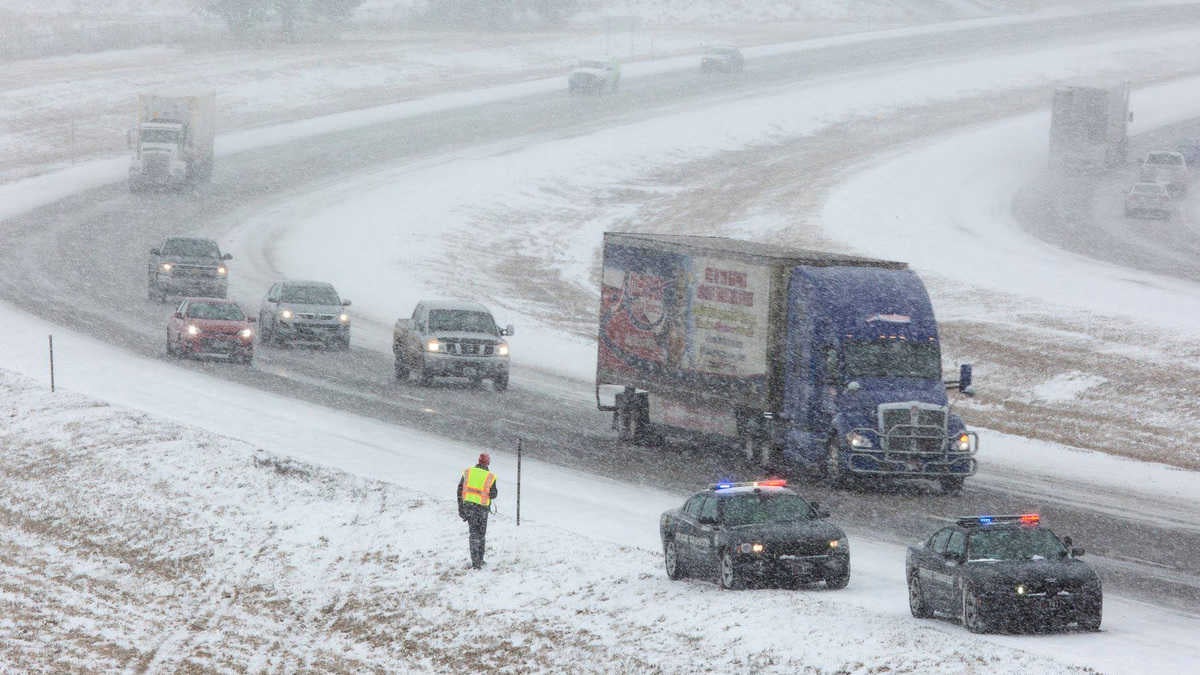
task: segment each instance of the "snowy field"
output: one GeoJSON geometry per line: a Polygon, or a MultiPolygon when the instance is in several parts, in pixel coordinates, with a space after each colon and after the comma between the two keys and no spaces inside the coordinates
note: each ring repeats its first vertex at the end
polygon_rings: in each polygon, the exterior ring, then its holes
{"type": "MultiPolygon", "coordinates": [[[[525,464],[521,527],[513,521],[514,456],[493,451],[502,489],[486,575],[467,571],[465,529],[454,514],[451,486],[479,449],[304,404],[127,354],[9,310],[8,329],[0,334],[1,469],[6,489],[0,493],[0,665],[17,670],[447,671],[481,667],[504,671],[693,672],[697,671],[912,672],[1186,672],[1200,661],[1200,619],[1108,596],[1103,633],[974,637],[950,621],[915,621],[907,615],[901,546],[851,531],[854,577],[847,591],[765,589],[730,595],[704,582],[669,582],[661,570],[656,516],[684,498],[534,463],[525,464]],[[60,392],[46,392],[45,335],[55,333],[60,392]]],[[[1181,30],[1148,45],[1118,41],[1007,59],[981,59],[943,68],[935,92],[920,79],[890,87],[821,83],[830,107],[780,120],[772,110],[797,110],[790,95],[732,103],[720,114],[748,120],[742,133],[715,133],[711,114],[683,113],[542,146],[485,148],[358,177],[237,222],[221,244],[262,253],[236,282],[235,295],[256,299],[266,278],[332,264],[340,252],[316,233],[333,222],[345,227],[341,240],[380,254],[334,273],[358,311],[384,325],[448,272],[433,262],[452,252],[444,239],[397,232],[411,259],[389,258],[385,247],[361,247],[379,236],[377,213],[404,199],[423,220],[453,232],[489,216],[563,210],[555,195],[613,191],[665,167],[781,137],[803,136],[837,120],[997,87],[1032,86],[1078,74],[1077,68],[1186,70],[1197,34],[1181,30]],[[292,222],[279,248],[260,249],[266,222],[292,222]],[[428,188],[450,183],[449,174],[473,177],[469,195],[428,188]],[[381,286],[411,289],[411,297],[379,296],[381,286]]],[[[951,299],[939,311],[962,317],[975,305],[955,300],[962,285],[1079,314],[1114,312],[1190,340],[1198,331],[1195,286],[1114,269],[1058,253],[1022,236],[1003,207],[1027,165],[1043,161],[1029,135],[1043,133],[1045,117],[1026,117],[923,143],[847,175],[823,207],[826,236],[847,248],[880,255],[888,233],[870,229],[880,223],[919,222],[945,238],[946,249],[885,254],[909,260],[951,299]],[[913,177],[970,190],[952,204],[911,199],[913,177]],[[996,158],[994,174],[969,173],[952,160],[964,146],[996,158]],[[957,276],[942,263],[964,246],[987,256],[957,276]],[[1107,298],[1065,282],[1094,277],[1107,298]]],[[[1013,454],[985,458],[980,480],[997,480],[1016,466],[1053,477],[1068,460],[1094,490],[1137,484],[1194,511],[1200,490],[1196,474],[1023,439],[1009,439],[1013,454]]],[[[561,88],[561,77],[528,77],[539,68],[556,69],[567,42],[553,40],[513,70],[524,83],[469,93],[433,95],[437,78],[420,77],[421,101],[221,135],[220,150],[228,154],[325,131],[477,101],[561,88]]],[[[60,158],[14,162],[37,132],[0,142],[0,159],[17,174],[42,173],[41,177],[0,186],[0,218],[83,188],[121,179],[124,158],[81,161],[72,169],[41,173],[60,158]]],[[[567,283],[586,290],[600,231],[628,224],[629,211],[601,209],[539,224],[521,236],[549,242],[543,251],[567,283]]],[[[519,324],[518,365],[535,352],[563,374],[589,379],[593,349],[574,326],[541,321],[534,307],[503,305],[519,324]]],[[[1137,92],[1140,123],[1147,127],[1200,113],[1191,80],[1137,92]]],[[[262,123],[300,117],[324,88],[319,72],[311,89],[292,90],[300,106],[281,110],[270,86],[246,89],[246,115],[262,123]]],[[[86,88],[111,111],[122,105],[111,72],[101,67],[86,88]]],[[[1038,396],[1070,398],[1098,383],[1065,376],[1042,383],[1038,396]]],[[[777,213],[729,225],[743,236],[773,237],[784,223],[777,213]]],[[[695,65],[687,56],[627,67],[629,77],[695,65]]],[[[493,53],[475,70],[447,53],[437,60],[453,73],[488,74],[493,53]]],[[[72,86],[66,77],[51,109],[69,110],[72,86]]],[[[497,279],[484,279],[480,293],[504,296],[497,279]]],[[[365,335],[362,342],[386,349],[386,337],[365,335]]],[[[3,111],[26,111],[19,99],[7,99],[3,111]]]]}

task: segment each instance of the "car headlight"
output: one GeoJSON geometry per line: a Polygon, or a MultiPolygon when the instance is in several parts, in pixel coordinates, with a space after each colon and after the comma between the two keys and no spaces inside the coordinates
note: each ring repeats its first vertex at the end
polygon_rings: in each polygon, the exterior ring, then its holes
{"type": "Polygon", "coordinates": [[[871,448],[874,444],[870,437],[860,433],[853,431],[847,434],[847,440],[850,446],[854,448],[871,448]]]}
{"type": "Polygon", "coordinates": [[[189,324],[186,329],[188,335],[195,336],[201,332],[199,327],[193,324],[189,324]]]}
{"type": "Polygon", "coordinates": [[[253,338],[253,330],[249,328],[244,328],[239,333],[240,337],[247,340],[253,338]]]}
{"type": "Polygon", "coordinates": [[[288,309],[281,310],[279,315],[281,319],[286,320],[291,320],[294,316],[293,310],[288,309]]]}
{"type": "Polygon", "coordinates": [[[848,550],[848,544],[846,538],[840,538],[836,539],[830,540],[828,545],[831,550],[844,551],[848,550]]]}
{"type": "Polygon", "coordinates": [[[227,273],[227,268],[224,266],[218,266],[217,271],[217,275],[220,276],[225,276],[227,273]]]}
{"type": "Polygon", "coordinates": [[[751,553],[758,554],[762,553],[764,549],[764,545],[759,542],[747,542],[739,545],[738,550],[742,553],[751,553]]]}
{"type": "Polygon", "coordinates": [[[424,346],[426,351],[431,352],[440,352],[440,341],[436,338],[432,338],[427,340],[424,346]]]}
{"type": "Polygon", "coordinates": [[[1015,593],[1021,597],[1027,593],[1027,587],[1023,584],[1018,584],[1015,588],[1015,593]]]}
{"type": "Polygon", "coordinates": [[[162,272],[166,272],[168,273],[172,270],[173,266],[170,262],[165,262],[160,264],[159,269],[162,272]]]}
{"type": "Polygon", "coordinates": [[[500,342],[495,345],[495,354],[499,356],[509,356],[509,348],[507,344],[503,342],[500,342]]]}
{"type": "Polygon", "coordinates": [[[339,322],[343,324],[348,324],[350,321],[350,316],[346,313],[341,313],[338,317],[339,322]]]}
{"type": "Polygon", "coordinates": [[[970,436],[965,433],[961,433],[957,438],[956,443],[956,447],[959,452],[969,452],[971,448],[970,436]]]}

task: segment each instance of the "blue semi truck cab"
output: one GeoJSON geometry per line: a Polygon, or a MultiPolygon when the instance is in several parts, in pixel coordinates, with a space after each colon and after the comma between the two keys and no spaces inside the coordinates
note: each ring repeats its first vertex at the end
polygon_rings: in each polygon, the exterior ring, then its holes
{"type": "MultiPolygon", "coordinates": [[[[889,477],[927,477],[953,492],[976,470],[977,437],[950,408],[942,368],[938,329],[929,296],[919,277],[905,263],[764,245],[727,238],[611,232],[605,234],[598,346],[597,407],[613,413],[614,425],[626,441],[649,444],[679,433],[731,439],[755,463],[772,470],[798,470],[825,477],[835,484],[876,482],[889,477]]],[[[965,364],[951,385],[969,393],[972,369],[965,364]]]]}

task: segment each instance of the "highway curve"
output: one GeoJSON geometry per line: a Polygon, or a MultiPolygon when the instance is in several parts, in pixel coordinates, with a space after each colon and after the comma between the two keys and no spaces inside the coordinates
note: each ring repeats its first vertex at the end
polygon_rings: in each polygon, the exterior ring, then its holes
{"type": "MultiPolygon", "coordinates": [[[[1055,18],[1036,24],[968,28],[938,36],[888,37],[864,45],[834,46],[759,60],[736,82],[720,84],[691,72],[627,80],[618,95],[582,104],[564,93],[533,96],[315,137],[304,142],[222,157],[212,184],[192,194],[130,194],[122,184],[89,191],[2,223],[5,245],[0,252],[0,297],[34,314],[146,356],[163,358],[166,306],[145,299],[146,252],[164,235],[183,232],[221,236],[238,213],[257,210],[297,192],[315,189],[347,176],[472,145],[513,138],[564,136],[776,88],[818,77],[841,77],[981,54],[1017,53],[1026,48],[1087,41],[1089,36],[1200,25],[1200,7],[1177,6],[1130,10],[1088,17],[1055,18]]],[[[505,394],[453,385],[424,388],[393,381],[387,345],[372,345],[341,353],[262,348],[253,369],[193,363],[178,365],[248,385],[488,447],[509,447],[521,436],[528,452],[538,458],[626,480],[688,490],[716,475],[753,472],[735,453],[679,445],[666,450],[622,447],[615,442],[606,417],[595,411],[587,385],[536,372],[514,370],[512,389],[505,394]]],[[[1200,598],[1200,566],[1190,552],[1200,549],[1200,520],[1193,516],[1148,523],[1147,513],[1175,513],[1172,504],[1144,504],[1138,517],[1128,515],[1130,498],[1074,493],[1049,482],[1019,477],[972,481],[962,496],[943,496],[936,491],[834,492],[820,485],[806,488],[850,528],[905,542],[930,530],[932,516],[1040,508],[1058,532],[1069,533],[1095,555],[1110,590],[1164,604],[1195,607],[1200,598]]],[[[1032,110],[1045,104],[1034,91],[982,97],[968,105],[949,104],[914,115],[874,121],[875,133],[856,143],[842,126],[805,139],[808,154],[824,155],[786,177],[794,183],[829,184],[823,170],[869,156],[889,144],[898,144],[974,121],[1032,110]]],[[[235,296],[255,308],[263,289],[240,289],[234,279],[235,296]]],[[[947,341],[962,340],[947,326],[947,341]]]]}

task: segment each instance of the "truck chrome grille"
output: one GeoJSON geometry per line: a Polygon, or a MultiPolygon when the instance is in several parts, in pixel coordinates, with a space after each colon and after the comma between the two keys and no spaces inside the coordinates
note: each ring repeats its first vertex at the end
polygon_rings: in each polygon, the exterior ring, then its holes
{"type": "Polygon", "coordinates": [[[440,340],[442,345],[441,349],[442,353],[467,356],[490,356],[494,355],[495,343],[491,341],[466,338],[459,339],[444,339],[440,340]]]}
{"type": "Polygon", "coordinates": [[[918,403],[902,403],[879,406],[880,434],[885,452],[892,452],[910,454],[937,454],[943,452],[946,443],[947,409],[941,406],[918,403]]]}

